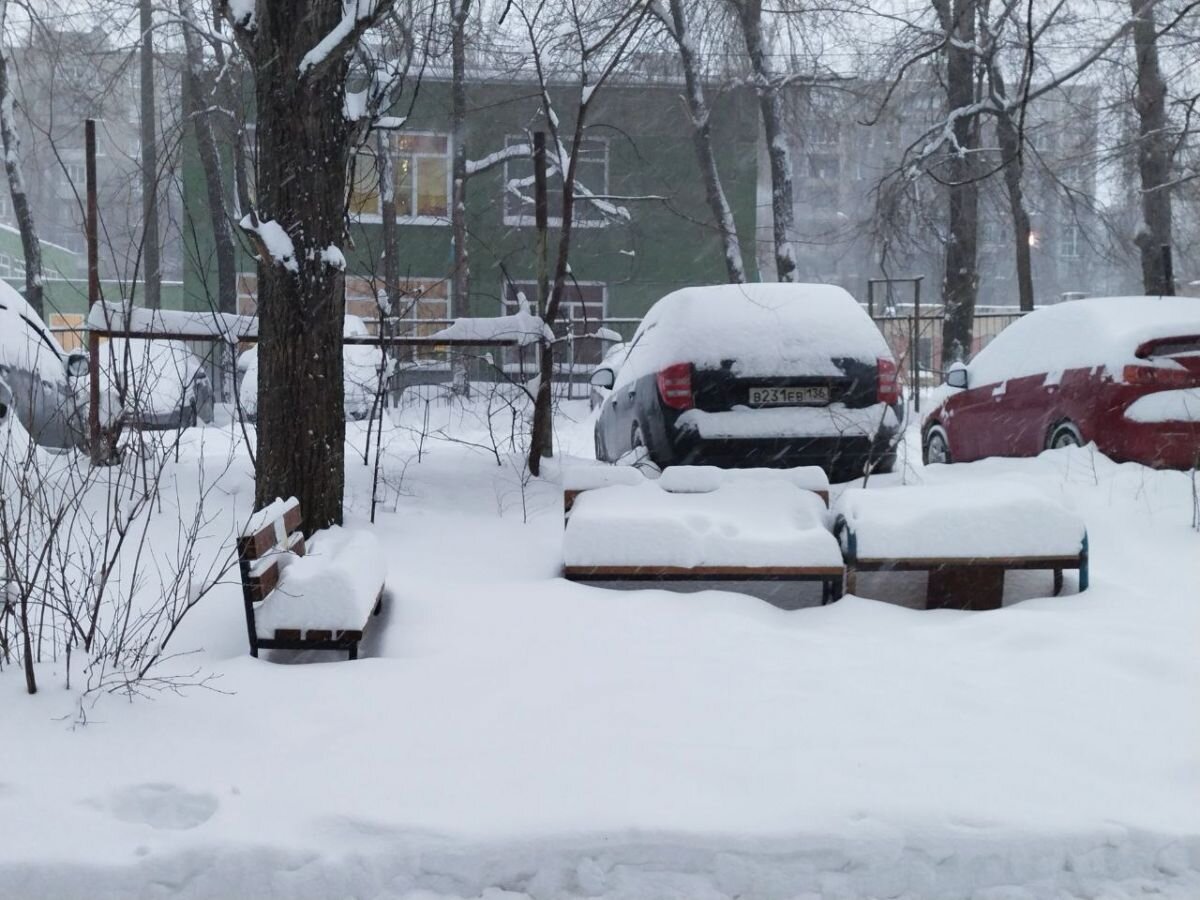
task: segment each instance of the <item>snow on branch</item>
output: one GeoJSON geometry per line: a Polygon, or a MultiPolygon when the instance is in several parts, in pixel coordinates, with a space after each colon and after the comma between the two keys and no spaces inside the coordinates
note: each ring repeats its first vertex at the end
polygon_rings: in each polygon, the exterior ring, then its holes
{"type": "Polygon", "coordinates": [[[302,78],[320,70],[332,59],[352,48],[364,31],[371,27],[392,4],[392,0],[342,0],[342,16],[337,25],[302,58],[298,66],[299,74],[302,78]]]}
{"type": "Polygon", "coordinates": [[[273,220],[260,220],[251,212],[244,217],[239,224],[244,231],[251,236],[261,257],[281,266],[291,272],[298,273],[299,269],[294,246],[290,237],[280,224],[273,220]]]}
{"type": "Polygon", "coordinates": [[[467,176],[479,174],[515,158],[532,156],[532,148],[530,144],[522,143],[511,145],[490,154],[478,160],[468,160],[466,164],[466,172],[467,176]]]}

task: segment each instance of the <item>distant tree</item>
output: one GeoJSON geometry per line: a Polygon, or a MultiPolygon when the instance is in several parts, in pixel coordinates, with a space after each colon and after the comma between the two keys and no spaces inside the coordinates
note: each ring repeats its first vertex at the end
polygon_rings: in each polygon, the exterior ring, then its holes
{"type": "Polygon", "coordinates": [[[691,18],[698,6],[680,0],[665,0],[666,6],[652,3],[651,8],[670,36],[676,47],[685,82],[685,97],[693,131],[693,143],[705,188],[706,198],[722,243],[727,276],[730,283],[743,283],[746,279],[744,261],[733,215],[721,181],[712,140],[711,112],[705,94],[699,36],[691,18]]]}
{"type": "Polygon", "coordinates": [[[1133,41],[1136,60],[1136,93],[1132,101],[1138,120],[1137,162],[1140,179],[1142,217],[1135,233],[1135,242],[1139,250],[1144,290],[1149,295],[1174,294],[1174,283],[1167,273],[1164,250],[1172,245],[1171,176],[1173,149],[1167,114],[1167,88],[1160,65],[1158,46],[1159,33],[1153,4],[1140,0],[1131,0],[1133,20],[1133,41]]]}
{"type": "Polygon", "coordinates": [[[14,212],[21,238],[25,265],[25,299],[40,316],[45,317],[43,301],[43,274],[40,242],[22,171],[20,139],[14,116],[14,102],[9,83],[9,63],[7,46],[8,0],[0,0],[0,136],[3,144],[5,169],[14,212]]]}
{"type": "Polygon", "coordinates": [[[774,72],[770,63],[771,52],[763,21],[763,0],[727,0],[733,6],[744,42],[753,86],[757,96],[764,133],[771,181],[771,202],[776,275],[778,282],[796,281],[796,262],[793,244],[794,236],[793,173],[789,143],[784,121],[784,108],[781,89],[785,81],[774,72]]]}

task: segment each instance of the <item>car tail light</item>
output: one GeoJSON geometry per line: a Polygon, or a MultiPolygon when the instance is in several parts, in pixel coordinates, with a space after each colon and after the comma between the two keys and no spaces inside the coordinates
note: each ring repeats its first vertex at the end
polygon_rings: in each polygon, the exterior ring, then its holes
{"type": "Polygon", "coordinates": [[[877,401],[881,403],[893,404],[899,402],[901,398],[901,393],[899,381],[899,375],[896,363],[891,358],[877,358],[877,401]]]}
{"type": "Polygon", "coordinates": [[[691,409],[694,405],[692,389],[692,367],[690,363],[678,363],[665,368],[657,374],[657,382],[660,395],[664,404],[673,409],[682,410],[691,409]]]}
{"type": "Polygon", "coordinates": [[[1133,385],[1166,389],[1193,387],[1200,384],[1200,375],[1184,369],[1179,369],[1151,366],[1126,365],[1123,372],[1123,381],[1133,385]]]}

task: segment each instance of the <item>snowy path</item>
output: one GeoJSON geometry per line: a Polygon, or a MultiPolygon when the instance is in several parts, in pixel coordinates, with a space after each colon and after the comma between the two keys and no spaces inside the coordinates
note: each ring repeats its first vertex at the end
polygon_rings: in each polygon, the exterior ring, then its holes
{"type": "MultiPolygon", "coordinates": [[[[970,484],[1001,472],[1061,498],[1089,521],[1094,583],[1088,594],[1028,600],[993,613],[918,612],[852,596],[831,607],[786,611],[734,593],[609,592],[557,580],[562,505],[554,483],[533,483],[523,498],[514,472],[463,446],[437,442],[405,472],[398,512],[381,518],[394,598],[356,664],[280,665],[247,657],[240,597],[234,585],[215,593],[179,640],[206,648],[198,664],[221,674],[221,690],[135,703],[103,701],[83,729],[69,726],[75,698],[57,689],[27,700],[13,671],[0,675],[0,897],[536,898],[790,897],[977,898],[1200,896],[1200,656],[1194,651],[1200,628],[1200,535],[1190,529],[1191,487],[1185,475],[1115,465],[1084,450],[908,472],[907,479],[970,484]]],[[[591,446],[583,423],[561,435],[570,450],[591,446]]],[[[361,510],[366,474],[355,471],[354,509],[361,510]]]]}

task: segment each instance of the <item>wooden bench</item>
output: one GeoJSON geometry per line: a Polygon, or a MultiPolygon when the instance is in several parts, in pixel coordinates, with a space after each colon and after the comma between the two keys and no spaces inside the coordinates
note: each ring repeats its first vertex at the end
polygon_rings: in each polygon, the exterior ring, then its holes
{"type": "MultiPolygon", "coordinates": [[[[855,594],[859,572],[928,572],[925,609],[992,610],[1002,607],[1006,572],[1020,570],[1047,570],[1053,572],[1053,589],[1055,596],[1062,591],[1064,569],[1078,569],[1080,592],[1088,587],[1088,539],[1082,523],[1061,508],[1053,509],[1045,499],[1025,495],[1014,485],[1017,499],[1029,502],[1030,527],[1040,517],[1059,515],[1063,521],[1062,536],[1052,541],[1047,553],[1013,552],[1004,537],[985,533],[976,551],[947,553],[947,544],[971,545],[972,541],[954,533],[970,530],[968,521],[943,522],[942,537],[918,534],[923,530],[918,516],[902,526],[917,531],[917,542],[925,545],[925,553],[908,546],[887,547],[896,540],[896,504],[887,501],[904,498],[920,503],[922,487],[886,488],[857,495],[856,525],[843,512],[836,516],[834,531],[843,550],[846,567],[846,591],[855,594]],[[891,541],[876,536],[871,548],[864,553],[860,544],[864,532],[872,532],[872,512],[889,519],[891,541]],[[862,500],[872,501],[864,511],[862,500]]],[[[976,530],[985,529],[993,514],[988,497],[965,496],[962,505],[974,511],[976,530]]]]}
{"type": "Polygon", "coordinates": [[[260,633],[257,617],[266,602],[286,605],[290,597],[280,587],[285,567],[296,558],[305,557],[308,544],[299,529],[302,520],[299,500],[278,500],[253,515],[239,537],[237,547],[242,584],[247,629],[251,655],[257,657],[260,649],[317,650],[347,651],[349,660],[357,660],[357,650],[370,615],[378,615],[382,607],[384,585],[381,578],[368,614],[362,614],[362,624],[355,627],[308,627],[297,621],[295,627],[275,627],[265,635],[260,633]]]}
{"type": "MultiPolygon", "coordinates": [[[[819,553],[820,563],[798,565],[769,563],[745,565],[731,562],[704,562],[694,565],[681,565],[647,562],[581,562],[568,557],[563,566],[563,577],[577,582],[668,581],[819,581],[822,585],[822,605],[836,600],[842,596],[844,571],[834,538],[814,517],[814,529],[822,533],[819,553]]],[[[564,516],[568,537],[571,529],[571,518],[581,496],[590,491],[633,489],[621,498],[628,506],[631,519],[640,518],[646,511],[643,503],[662,499],[654,481],[646,478],[636,469],[624,467],[585,467],[575,472],[564,473],[564,516]]],[[[796,489],[800,508],[806,508],[806,503],[823,506],[828,502],[828,483],[822,472],[820,480],[815,478],[793,480],[781,472],[778,476],[778,490],[796,489]]],[[[707,493],[708,491],[672,487],[671,482],[681,483],[690,467],[674,467],[664,471],[662,493],[707,493]]],[[[739,477],[731,472],[719,477],[730,481],[739,477]]]]}

